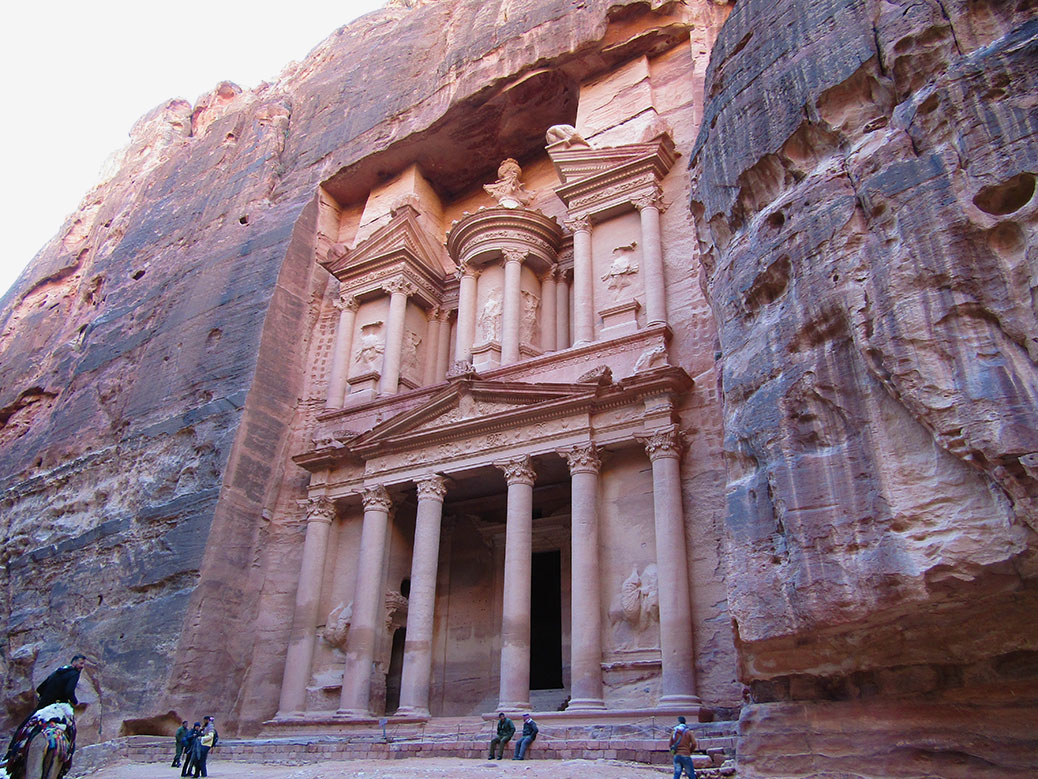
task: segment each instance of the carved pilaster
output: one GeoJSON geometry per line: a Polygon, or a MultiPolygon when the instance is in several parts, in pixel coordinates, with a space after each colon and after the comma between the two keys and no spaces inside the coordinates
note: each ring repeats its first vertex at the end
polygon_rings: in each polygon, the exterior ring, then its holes
{"type": "Polygon", "coordinates": [[[666,209],[663,199],[663,195],[662,191],[658,186],[654,186],[651,190],[633,197],[631,201],[637,210],[641,211],[645,208],[652,207],[661,213],[666,209]]]}
{"type": "Polygon", "coordinates": [[[494,464],[498,468],[504,473],[507,485],[520,484],[531,486],[536,482],[536,473],[532,466],[532,459],[526,455],[515,459],[494,464]]]}
{"type": "Polygon", "coordinates": [[[359,303],[356,298],[350,293],[344,292],[340,292],[340,296],[333,304],[334,308],[339,311],[349,311],[353,313],[357,312],[359,308],[359,303]]]}
{"type": "Polygon", "coordinates": [[[601,466],[601,460],[594,444],[583,444],[559,450],[559,454],[566,458],[571,474],[582,473],[599,473],[601,466]]]}

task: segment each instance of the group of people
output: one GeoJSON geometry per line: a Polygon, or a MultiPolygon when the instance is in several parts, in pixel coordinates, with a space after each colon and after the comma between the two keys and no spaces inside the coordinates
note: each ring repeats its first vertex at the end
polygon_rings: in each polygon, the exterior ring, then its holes
{"type": "Polygon", "coordinates": [[[192,727],[188,728],[188,721],[183,721],[175,734],[175,755],[171,767],[182,767],[181,776],[207,777],[207,760],[209,751],[217,745],[219,736],[215,723],[215,718],[211,716],[205,716],[203,722],[195,722],[192,727]]]}
{"type": "MultiPolygon", "coordinates": [[[[696,779],[691,754],[697,747],[696,739],[684,716],[679,716],[677,726],[671,731],[669,747],[673,756],[674,768],[673,779],[680,779],[683,770],[690,779],[696,779]]],[[[515,734],[516,730],[514,723],[502,712],[498,712],[496,735],[491,739],[489,749],[489,760],[503,759],[504,749],[515,734]]],[[[539,729],[530,713],[523,713],[523,729],[515,748],[513,760],[523,760],[530,745],[536,739],[539,729]]]]}
{"type": "MultiPolygon", "coordinates": [[[[502,712],[498,712],[496,735],[490,740],[489,759],[503,759],[504,749],[515,733],[515,724],[502,712]]],[[[513,760],[523,760],[530,745],[535,739],[539,731],[537,724],[529,713],[523,713],[523,729],[520,737],[516,744],[513,760]]]]}

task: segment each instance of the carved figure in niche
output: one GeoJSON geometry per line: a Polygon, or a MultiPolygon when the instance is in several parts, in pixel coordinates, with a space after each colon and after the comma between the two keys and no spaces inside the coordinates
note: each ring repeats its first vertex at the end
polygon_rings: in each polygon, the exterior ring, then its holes
{"type": "Polygon", "coordinates": [[[501,292],[495,289],[487,297],[479,317],[479,324],[482,342],[496,342],[500,340],[500,334],[502,307],[501,292]]]}
{"type": "Polygon", "coordinates": [[[323,637],[326,642],[336,648],[345,651],[348,641],[348,637],[352,619],[352,600],[349,604],[339,603],[328,615],[323,632],[323,637]]]}
{"type": "Polygon", "coordinates": [[[645,639],[642,635],[654,622],[658,624],[659,614],[658,579],[656,564],[648,564],[640,574],[636,566],[621,585],[619,596],[613,601],[609,613],[610,621],[617,633],[618,646],[624,648],[640,647],[645,639]]]}
{"type": "Polygon", "coordinates": [[[526,189],[520,181],[521,169],[516,160],[509,158],[501,163],[498,170],[498,181],[484,186],[485,191],[496,199],[502,207],[515,208],[528,205],[532,200],[534,195],[526,189]]]}
{"type": "Polygon", "coordinates": [[[565,147],[576,146],[581,146],[590,148],[590,144],[580,135],[574,126],[565,124],[551,126],[546,133],[546,145],[550,146],[560,142],[565,142],[565,147]]]}
{"type": "Polygon", "coordinates": [[[385,626],[387,631],[391,633],[397,629],[406,625],[406,621],[408,608],[408,598],[399,592],[391,590],[386,590],[384,596],[384,602],[386,611],[385,618],[385,626]]]}
{"type": "Polygon", "coordinates": [[[608,271],[600,278],[605,281],[608,289],[617,294],[623,292],[631,282],[631,277],[638,273],[639,267],[633,259],[633,253],[637,243],[633,242],[630,244],[613,248],[613,261],[608,271]]]}
{"type": "Polygon", "coordinates": [[[404,335],[403,343],[402,366],[402,371],[413,379],[418,369],[418,346],[422,343],[422,338],[415,332],[407,330],[404,335]]]}
{"type": "Polygon", "coordinates": [[[530,343],[536,343],[537,312],[540,299],[536,294],[522,289],[521,294],[521,313],[520,328],[521,342],[530,343]]]}
{"type": "Polygon", "coordinates": [[[384,348],[381,320],[362,325],[360,343],[355,363],[361,368],[361,373],[377,372],[381,367],[384,348]]]}

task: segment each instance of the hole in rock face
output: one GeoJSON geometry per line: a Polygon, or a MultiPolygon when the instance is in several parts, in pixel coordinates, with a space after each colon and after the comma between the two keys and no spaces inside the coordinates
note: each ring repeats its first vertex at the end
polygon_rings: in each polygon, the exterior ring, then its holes
{"type": "Polygon", "coordinates": [[[244,215],[239,218],[239,223],[243,225],[247,225],[249,222],[248,216],[244,215]]]}
{"type": "Polygon", "coordinates": [[[786,291],[791,273],[791,261],[788,256],[783,255],[757,276],[746,295],[744,303],[745,309],[750,316],[763,306],[775,301],[786,291]]]}
{"type": "Polygon", "coordinates": [[[785,217],[780,210],[769,215],[768,220],[769,225],[776,230],[781,228],[785,222],[785,217]]]}
{"type": "Polygon", "coordinates": [[[146,271],[143,269],[141,269],[132,274],[131,277],[134,280],[139,280],[145,275],[146,271]]]}
{"type": "Polygon", "coordinates": [[[984,212],[993,215],[1004,215],[1012,213],[1020,209],[1030,201],[1034,194],[1036,185],[1035,174],[1024,172],[1014,176],[1003,183],[982,188],[973,199],[974,204],[984,212]]]}
{"type": "Polygon", "coordinates": [[[1019,225],[1011,221],[998,223],[988,234],[988,243],[993,251],[1003,257],[1013,257],[1022,256],[1026,249],[1027,242],[1023,231],[1019,225]]]}

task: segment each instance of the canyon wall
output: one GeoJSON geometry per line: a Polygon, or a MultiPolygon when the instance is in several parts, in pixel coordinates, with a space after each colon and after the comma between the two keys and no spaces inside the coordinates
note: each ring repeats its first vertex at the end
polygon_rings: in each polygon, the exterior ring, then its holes
{"type": "Polygon", "coordinates": [[[1036,320],[1038,198],[1034,197],[1038,157],[1038,22],[1031,2],[822,0],[776,3],[747,0],[737,3],[711,54],[704,119],[692,160],[693,200],[707,289],[718,325],[727,465],[727,548],[729,607],[737,627],[741,677],[750,687],[739,743],[740,776],[983,776],[1033,776],[1038,688],[1036,561],[1038,518],[1038,330],[1036,320]]]}

